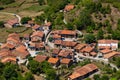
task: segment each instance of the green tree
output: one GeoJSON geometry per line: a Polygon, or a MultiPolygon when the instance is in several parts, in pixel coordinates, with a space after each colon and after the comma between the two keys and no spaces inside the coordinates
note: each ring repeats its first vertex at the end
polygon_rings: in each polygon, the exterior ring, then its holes
{"type": "Polygon", "coordinates": [[[44,5],[45,4],[45,0],[38,0],[39,5],[44,5]]]}
{"type": "Polygon", "coordinates": [[[120,31],[119,30],[116,30],[112,31],[112,39],[120,40],[120,35],[119,37],[120,31]]]}
{"type": "Polygon", "coordinates": [[[104,33],[102,29],[100,29],[97,34],[97,39],[100,40],[98,39],[103,39],[104,37],[104,33]]]}
{"type": "Polygon", "coordinates": [[[0,27],[3,28],[4,26],[4,22],[2,21],[0,21],[0,27]]]}
{"type": "Polygon", "coordinates": [[[56,78],[56,74],[55,70],[51,69],[48,69],[46,72],[46,80],[55,80],[56,78]]]}
{"type": "Polygon", "coordinates": [[[22,25],[23,24],[26,24],[29,20],[33,20],[29,17],[23,17],[21,20],[22,25]]]}
{"type": "Polygon", "coordinates": [[[17,78],[18,74],[17,76],[17,73],[15,69],[15,66],[11,64],[10,66],[6,66],[3,72],[3,76],[7,79],[5,80],[11,80],[17,78]]]}
{"type": "Polygon", "coordinates": [[[25,75],[25,80],[35,80],[34,77],[31,72],[27,72],[25,75]]]}
{"type": "Polygon", "coordinates": [[[67,29],[70,30],[74,30],[74,26],[70,23],[67,24],[67,29]]]}
{"type": "Polygon", "coordinates": [[[47,73],[48,68],[49,69],[52,69],[52,65],[46,61],[45,61],[40,64],[41,66],[42,71],[45,73],[47,73]]]}
{"type": "Polygon", "coordinates": [[[100,80],[100,75],[99,74],[95,74],[93,77],[94,80],[100,80]]]}
{"type": "Polygon", "coordinates": [[[96,39],[94,35],[92,34],[87,34],[86,36],[85,34],[84,40],[85,38],[85,42],[90,44],[91,43],[96,42],[96,39]]]}
{"type": "Polygon", "coordinates": [[[81,11],[79,20],[79,24],[77,23],[76,22],[77,26],[77,29],[80,29],[78,30],[82,29],[86,29],[86,27],[91,25],[92,24],[91,15],[90,17],[90,12],[85,9],[82,11],[81,11]]]}
{"type": "Polygon", "coordinates": [[[41,71],[40,63],[34,60],[30,60],[27,66],[29,70],[31,70],[32,73],[37,74],[35,73],[40,73],[41,71]]]}
{"type": "Polygon", "coordinates": [[[101,80],[109,80],[109,77],[107,75],[103,75],[101,78],[101,80]]]}
{"type": "Polygon", "coordinates": [[[0,0],[1,3],[4,4],[10,4],[16,1],[14,0],[0,0]]]}

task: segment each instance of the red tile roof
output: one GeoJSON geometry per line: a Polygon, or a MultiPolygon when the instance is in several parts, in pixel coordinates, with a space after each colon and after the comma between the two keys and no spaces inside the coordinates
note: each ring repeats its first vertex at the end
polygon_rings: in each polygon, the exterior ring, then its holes
{"type": "Polygon", "coordinates": [[[71,59],[63,58],[61,61],[62,64],[69,64],[71,61],[71,59]]]}
{"type": "Polygon", "coordinates": [[[63,40],[56,40],[55,39],[54,44],[58,45],[61,45],[62,41],[63,40]]]}
{"type": "Polygon", "coordinates": [[[76,31],[68,30],[61,30],[60,33],[62,35],[76,35],[76,31]]]}
{"type": "Polygon", "coordinates": [[[56,64],[59,60],[59,58],[49,58],[48,61],[49,63],[56,64]]]}
{"type": "Polygon", "coordinates": [[[104,58],[108,59],[115,56],[116,55],[120,54],[119,53],[115,51],[113,51],[109,53],[104,55],[104,58]]]}
{"type": "Polygon", "coordinates": [[[112,52],[112,50],[108,49],[104,49],[99,51],[104,54],[112,52]]]}
{"type": "Polygon", "coordinates": [[[78,49],[79,50],[85,47],[87,44],[85,44],[81,43],[83,44],[77,44],[74,49],[78,49]]]}
{"type": "Polygon", "coordinates": [[[69,50],[61,50],[58,55],[59,56],[63,57],[67,57],[69,55],[73,54],[73,52],[69,50]]]}
{"type": "Polygon", "coordinates": [[[81,77],[93,71],[93,70],[97,70],[99,68],[97,66],[91,63],[92,64],[88,64],[82,67],[75,70],[72,75],[69,76],[69,78],[73,80],[79,77],[81,77]]]}
{"type": "Polygon", "coordinates": [[[25,58],[29,55],[30,55],[28,51],[27,52],[27,48],[23,45],[21,45],[17,47],[13,52],[13,54],[16,54],[16,56],[20,56],[21,58],[25,58]]]}
{"type": "Polygon", "coordinates": [[[9,57],[2,58],[1,61],[2,63],[11,62],[16,63],[16,57],[15,57],[7,56],[9,57]]]}
{"type": "Polygon", "coordinates": [[[95,52],[90,52],[90,55],[95,56],[98,54],[95,52]]]}
{"type": "Polygon", "coordinates": [[[42,55],[38,55],[33,59],[39,62],[42,62],[46,60],[47,58],[47,56],[42,55]]]}
{"type": "Polygon", "coordinates": [[[61,38],[61,35],[55,34],[53,36],[54,39],[61,38]]]}
{"type": "Polygon", "coordinates": [[[74,9],[75,6],[71,4],[69,4],[65,6],[64,10],[66,11],[70,11],[70,10],[74,9]]]}
{"type": "Polygon", "coordinates": [[[75,47],[77,44],[77,42],[69,41],[62,41],[61,45],[63,46],[70,47],[75,47]]]}
{"type": "Polygon", "coordinates": [[[37,29],[41,26],[36,24],[31,28],[33,29],[37,29]]]}
{"type": "Polygon", "coordinates": [[[37,36],[42,38],[44,35],[45,34],[41,31],[34,31],[36,32],[32,32],[34,33],[30,36],[33,37],[37,36]]]}
{"type": "Polygon", "coordinates": [[[94,47],[88,46],[86,47],[81,50],[81,52],[85,52],[90,53],[92,50],[93,52],[94,47]]]}
{"type": "Polygon", "coordinates": [[[12,26],[13,25],[20,22],[18,22],[18,19],[17,19],[10,19],[12,20],[8,20],[7,23],[8,24],[12,26]]]}
{"type": "Polygon", "coordinates": [[[60,54],[58,53],[62,50],[60,49],[57,48],[53,49],[52,53],[55,54],[60,54]]]}
{"type": "Polygon", "coordinates": [[[11,44],[7,43],[5,45],[4,43],[1,47],[3,50],[3,48],[7,48],[11,49],[15,48],[15,46],[11,44]]]}
{"type": "Polygon", "coordinates": [[[118,43],[118,40],[108,40],[102,39],[104,40],[98,40],[98,43],[107,44],[114,43],[118,43]]]}

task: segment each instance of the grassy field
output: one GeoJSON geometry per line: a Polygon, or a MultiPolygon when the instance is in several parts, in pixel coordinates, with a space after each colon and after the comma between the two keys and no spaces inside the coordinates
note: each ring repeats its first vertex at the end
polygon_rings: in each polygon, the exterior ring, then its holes
{"type": "MultiPolygon", "coordinates": [[[[28,33],[28,34],[32,32],[32,29],[30,28],[26,29],[26,30],[22,31],[23,30],[23,27],[19,27],[17,28],[10,28],[12,29],[4,28],[0,28],[0,42],[4,42],[3,43],[6,41],[7,37],[10,33],[7,31],[14,31],[12,32],[21,31],[23,32],[21,32],[17,33],[21,36],[23,36],[23,35],[28,33]]],[[[26,27],[24,27],[24,28],[25,28],[26,27]]]]}
{"type": "Polygon", "coordinates": [[[0,21],[7,21],[7,20],[15,18],[16,17],[11,15],[5,14],[0,13],[0,21]]]}

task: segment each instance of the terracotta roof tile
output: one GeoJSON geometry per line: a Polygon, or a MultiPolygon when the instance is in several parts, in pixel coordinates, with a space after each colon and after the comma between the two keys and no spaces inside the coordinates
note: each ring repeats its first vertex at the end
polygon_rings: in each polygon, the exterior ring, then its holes
{"type": "Polygon", "coordinates": [[[79,50],[85,47],[87,45],[85,44],[77,44],[75,47],[75,49],[79,49],[79,50]]]}
{"type": "Polygon", "coordinates": [[[62,40],[56,40],[55,39],[54,44],[59,45],[62,43],[62,40]]]}
{"type": "Polygon", "coordinates": [[[69,64],[71,61],[71,59],[63,58],[61,61],[62,64],[69,64]]]}
{"type": "Polygon", "coordinates": [[[66,11],[70,11],[70,10],[74,9],[75,6],[71,4],[69,4],[65,6],[64,10],[66,11]]]}
{"type": "Polygon", "coordinates": [[[88,64],[82,67],[75,70],[72,75],[69,76],[70,79],[75,79],[79,77],[81,77],[89,73],[94,70],[98,69],[99,68],[95,65],[91,63],[92,64],[88,64]]]}
{"type": "Polygon", "coordinates": [[[53,36],[54,39],[61,38],[61,35],[55,34],[53,36]]]}
{"type": "Polygon", "coordinates": [[[118,52],[114,51],[112,52],[111,52],[107,54],[104,55],[104,58],[108,59],[118,54],[118,52]]]}
{"type": "Polygon", "coordinates": [[[57,48],[53,49],[52,53],[55,54],[60,54],[58,53],[62,50],[60,49],[57,48]]]}
{"type": "Polygon", "coordinates": [[[70,47],[75,47],[77,44],[77,42],[69,41],[62,41],[61,45],[63,46],[70,47]]]}
{"type": "Polygon", "coordinates": [[[42,62],[46,60],[47,58],[47,56],[42,55],[38,55],[33,59],[39,62],[42,62]]]}
{"type": "Polygon", "coordinates": [[[31,28],[33,29],[37,29],[41,26],[36,24],[31,28]]]}
{"type": "Polygon", "coordinates": [[[90,52],[90,55],[95,56],[98,54],[95,52],[90,52]]]}
{"type": "Polygon", "coordinates": [[[1,47],[3,50],[3,48],[7,48],[11,49],[15,47],[14,45],[7,43],[5,45],[4,43],[1,47]]]}
{"type": "Polygon", "coordinates": [[[41,31],[34,31],[36,32],[32,32],[34,33],[30,36],[33,37],[37,36],[42,38],[44,35],[45,34],[41,31]]]}
{"type": "Polygon", "coordinates": [[[118,43],[118,40],[108,40],[102,39],[104,40],[98,40],[98,43],[110,44],[111,43],[118,43]]]}
{"type": "Polygon", "coordinates": [[[68,50],[61,50],[58,55],[59,56],[63,57],[67,57],[69,55],[73,54],[72,51],[68,50]]]}
{"type": "Polygon", "coordinates": [[[68,30],[61,30],[60,33],[62,35],[76,35],[76,31],[68,30]]]}
{"type": "Polygon", "coordinates": [[[104,49],[99,51],[104,54],[112,52],[112,50],[108,49],[104,49]]]}
{"type": "Polygon", "coordinates": [[[10,19],[12,20],[8,20],[7,23],[8,24],[12,26],[17,23],[19,23],[18,20],[19,19],[10,19]]]}
{"type": "Polygon", "coordinates": [[[48,61],[49,63],[56,64],[59,60],[59,58],[49,58],[48,61]]]}
{"type": "Polygon", "coordinates": [[[3,63],[10,62],[14,62],[15,64],[16,60],[16,57],[15,57],[7,56],[9,57],[2,58],[1,61],[3,63]]]}

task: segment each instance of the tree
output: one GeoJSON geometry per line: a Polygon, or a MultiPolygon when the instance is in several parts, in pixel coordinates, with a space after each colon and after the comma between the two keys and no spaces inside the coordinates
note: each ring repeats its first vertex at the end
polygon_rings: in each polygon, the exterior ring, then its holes
{"type": "Polygon", "coordinates": [[[14,79],[18,77],[16,76],[18,76],[16,71],[14,67],[15,67],[15,66],[11,64],[10,66],[6,66],[3,72],[3,76],[7,79],[5,80],[10,80],[11,79],[12,80],[14,77],[14,79]]]}
{"type": "Polygon", "coordinates": [[[92,34],[87,34],[86,36],[85,34],[84,40],[85,38],[85,42],[90,44],[91,43],[96,42],[96,39],[94,35],[92,34]]]}
{"type": "Polygon", "coordinates": [[[53,69],[52,68],[51,64],[46,61],[45,61],[40,64],[41,66],[42,71],[45,73],[47,73],[48,68],[49,69],[53,69]]]}
{"type": "Polygon", "coordinates": [[[119,30],[116,30],[112,31],[112,39],[120,40],[120,35],[119,37],[120,31],[119,30]]]}
{"type": "Polygon", "coordinates": [[[48,69],[46,72],[46,80],[55,80],[56,78],[56,74],[55,70],[51,69],[48,69]]]}
{"type": "Polygon", "coordinates": [[[100,29],[97,34],[97,39],[100,40],[98,39],[103,39],[104,37],[104,33],[102,29],[100,29]]]}
{"type": "Polygon", "coordinates": [[[70,23],[67,24],[67,29],[70,30],[74,30],[74,26],[70,23]]]}
{"type": "MultiPolygon", "coordinates": [[[[90,26],[92,22],[92,20],[91,20],[90,12],[85,9],[80,13],[80,18],[79,18],[79,25],[77,25],[77,29],[81,30],[80,29],[86,29],[87,26],[90,26]]],[[[78,24],[78,23],[77,24],[78,24]]]]}
{"type": "Polygon", "coordinates": [[[93,76],[94,80],[100,80],[100,75],[98,74],[96,74],[93,76]]]}
{"type": "Polygon", "coordinates": [[[38,0],[39,5],[41,5],[45,4],[45,0],[38,0]]]}
{"type": "Polygon", "coordinates": [[[27,72],[25,75],[25,80],[35,80],[34,77],[31,72],[27,72]]]}
{"type": "Polygon", "coordinates": [[[34,60],[30,60],[27,66],[28,68],[29,69],[30,69],[32,73],[37,74],[35,73],[40,73],[41,72],[41,68],[39,62],[38,62],[34,60]]]}
{"type": "Polygon", "coordinates": [[[0,0],[1,3],[4,4],[10,4],[16,1],[14,0],[0,0]]]}
{"type": "Polygon", "coordinates": [[[21,19],[21,23],[24,24],[28,23],[28,21],[33,20],[29,17],[24,17],[21,19]]]}
{"type": "Polygon", "coordinates": [[[107,75],[103,75],[101,78],[101,80],[109,80],[109,77],[107,75]]]}
{"type": "Polygon", "coordinates": [[[0,27],[3,28],[4,26],[4,22],[2,21],[0,21],[0,27]]]}

